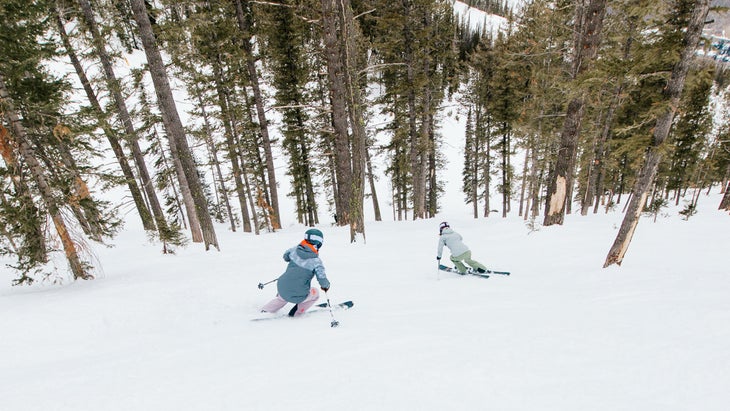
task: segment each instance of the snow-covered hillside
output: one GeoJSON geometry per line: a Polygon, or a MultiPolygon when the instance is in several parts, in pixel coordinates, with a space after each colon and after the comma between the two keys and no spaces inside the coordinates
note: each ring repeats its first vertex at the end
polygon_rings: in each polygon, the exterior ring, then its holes
{"type": "Polygon", "coordinates": [[[11,411],[50,410],[312,410],[335,409],[366,410],[688,410],[721,411],[730,403],[730,285],[726,263],[730,234],[730,216],[715,209],[721,197],[716,193],[700,198],[699,213],[686,222],[671,208],[655,223],[644,217],[622,267],[600,268],[620,222],[620,213],[568,217],[565,225],[531,232],[517,216],[474,220],[456,211],[449,216],[452,227],[462,234],[477,259],[494,269],[511,270],[512,275],[483,279],[436,272],[437,220],[367,223],[367,244],[349,244],[347,228],[320,227],[326,235],[322,254],[332,285],[329,295],[335,301],[353,299],[355,308],[334,313],[341,326],[331,329],[328,311],[300,318],[255,322],[249,321],[276,292],[273,284],[259,291],[256,284],[274,279],[283,271],[282,252],[299,241],[305,228],[294,226],[275,234],[253,235],[220,230],[222,251],[209,253],[194,245],[167,257],[148,244],[141,230],[130,228],[122,233],[115,248],[96,250],[104,269],[97,280],[10,289],[7,275],[0,285],[0,409],[11,411]]]}

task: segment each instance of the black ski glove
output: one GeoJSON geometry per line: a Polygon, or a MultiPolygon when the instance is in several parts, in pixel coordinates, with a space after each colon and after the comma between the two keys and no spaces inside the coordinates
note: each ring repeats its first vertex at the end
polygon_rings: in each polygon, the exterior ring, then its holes
{"type": "Polygon", "coordinates": [[[440,261],[441,257],[438,257],[437,255],[437,261],[440,261]]]}
{"type": "Polygon", "coordinates": [[[327,292],[329,289],[329,287],[321,287],[321,289],[325,292],[327,292]]]}

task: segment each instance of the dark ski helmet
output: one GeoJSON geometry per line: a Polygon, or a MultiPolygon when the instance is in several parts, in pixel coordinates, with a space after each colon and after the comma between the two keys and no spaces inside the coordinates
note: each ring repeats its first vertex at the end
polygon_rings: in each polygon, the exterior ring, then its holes
{"type": "Polygon", "coordinates": [[[320,249],[323,243],[323,233],[318,229],[311,228],[313,229],[308,229],[305,233],[304,239],[318,249],[320,249]]]}
{"type": "Polygon", "coordinates": [[[441,234],[444,229],[450,227],[448,223],[448,222],[443,221],[445,222],[441,222],[439,226],[439,233],[441,234]]]}

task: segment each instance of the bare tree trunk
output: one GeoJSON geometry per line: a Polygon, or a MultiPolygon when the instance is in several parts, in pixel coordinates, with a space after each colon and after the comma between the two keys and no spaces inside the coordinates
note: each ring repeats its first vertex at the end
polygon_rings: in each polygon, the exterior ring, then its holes
{"type": "Polygon", "coordinates": [[[505,123],[503,127],[502,156],[502,204],[502,217],[506,218],[509,210],[510,204],[509,205],[511,186],[509,172],[509,159],[510,133],[509,126],[505,123]]]}
{"type": "MultiPolygon", "coordinates": [[[[90,192],[86,183],[83,179],[79,171],[77,164],[65,143],[61,141],[58,148],[63,166],[71,175],[73,179],[73,190],[70,198],[68,202],[69,207],[73,210],[86,235],[95,241],[101,242],[105,234],[104,219],[101,212],[91,197],[90,192]]],[[[54,135],[58,140],[62,140],[56,132],[54,128],[54,135]]]]}
{"type": "MultiPolygon", "coordinates": [[[[540,206],[540,195],[546,163],[539,160],[539,151],[540,138],[534,140],[534,142],[531,159],[532,164],[531,177],[531,187],[530,198],[532,211],[530,217],[536,218],[539,214],[540,206]]],[[[538,127],[537,136],[542,136],[543,128],[542,120],[538,120],[538,127]]],[[[550,144],[548,139],[543,149],[546,151],[550,144]]],[[[542,118],[544,114],[544,109],[540,110],[539,118],[542,118]]]]}
{"type": "Polygon", "coordinates": [[[4,73],[0,73],[0,101],[3,106],[4,114],[11,126],[13,136],[20,154],[25,162],[37,186],[42,200],[51,218],[62,243],[68,263],[75,279],[82,279],[86,280],[95,278],[86,269],[80,258],[76,244],[71,237],[61,211],[61,207],[54,198],[52,190],[44,174],[41,164],[36,158],[33,150],[28,141],[26,131],[21,123],[6,86],[4,73]]]}
{"type": "MultiPolygon", "coordinates": [[[[44,233],[43,222],[44,218],[40,215],[40,211],[35,204],[29,187],[22,175],[22,171],[13,148],[14,144],[11,143],[11,135],[0,121],[0,154],[5,161],[9,176],[15,190],[15,197],[20,202],[19,206],[23,208],[26,213],[37,218],[35,222],[27,222],[33,227],[26,227],[23,231],[23,238],[21,247],[30,251],[29,255],[32,260],[44,263],[48,261],[48,249],[46,239],[44,233]]],[[[18,248],[10,234],[3,225],[2,229],[12,246],[17,252],[18,248]]],[[[4,204],[7,201],[2,190],[0,190],[0,198],[4,204]]]]}
{"type": "Polygon", "coordinates": [[[355,242],[357,233],[361,234],[365,241],[364,212],[364,195],[367,154],[367,138],[364,121],[364,111],[360,87],[356,73],[359,73],[357,41],[360,37],[359,31],[356,27],[350,0],[340,0],[338,3],[339,7],[340,23],[342,30],[341,40],[344,60],[344,79],[347,96],[349,119],[352,132],[351,154],[352,158],[352,197],[350,203],[350,224],[351,242],[355,242]]]}
{"type": "MultiPolygon", "coordinates": [[[[258,148],[264,143],[259,138],[258,132],[252,135],[255,149],[251,154],[255,155],[254,175],[259,179],[253,181],[256,192],[256,200],[255,204],[259,206],[264,213],[267,230],[270,232],[280,228],[279,223],[280,218],[277,211],[273,207],[271,193],[267,179],[268,170],[266,154],[262,157],[261,152],[258,148]]],[[[252,110],[254,106],[251,103],[246,87],[243,87],[240,94],[244,100],[249,123],[255,124],[254,116],[252,110]]],[[[254,207],[251,215],[256,219],[256,212],[254,207]]],[[[255,222],[256,228],[257,235],[259,224],[255,222]]],[[[241,147],[245,147],[240,143],[241,147]]]]}
{"type": "Polygon", "coordinates": [[[218,150],[215,142],[212,136],[212,128],[210,122],[209,117],[205,108],[205,104],[202,98],[201,92],[196,83],[195,88],[195,92],[204,122],[205,138],[206,143],[208,146],[219,182],[221,195],[226,209],[232,232],[236,232],[236,225],[228,193],[218,157],[218,150]]]}
{"type": "Polygon", "coordinates": [[[329,153],[327,161],[329,166],[329,175],[332,182],[333,200],[335,204],[335,214],[334,212],[335,220],[335,224],[339,225],[339,221],[338,210],[341,209],[341,206],[338,208],[336,204],[340,201],[338,190],[336,170],[336,166],[333,151],[333,146],[329,143],[329,153]]]}
{"type": "MultiPolygon", "coordinates": [[[[413,205],[412,219],[424,218],[425,214],[425,177],[426,163],[425,159],[426,145],[423,139],[423,134],[419,132],[417,124],[417,100],[416,67],[418,63],[415,57],[415,51],[412,46],[414,42],[414,35],[407,27],[404,34],[405,46],[403,59],[406,66],[406,91],[408,121],[407,130],[409,150],[408,154],[410,162],[410,171],[412,183],[411,193],[413,205]]],[[[403,2],[406,7],[406,13],[411,14],[413,5],[408,2],[403,2]]]]}
{"type": "Polygon", "coordinates": [[[215,79],[214,80],[219,107],[221,111],[221,119],[224,129],[228,151],[228,155],[233,174],[235,188],[241,211],[244,232],[250,232],[252,231],[242,176],[242,172],[239,160],[238,148],[234,134],[232,123],[231,112],[229,105],[229,97],[224,85],[223,75],[219,56],[217,56],[215,61],[212,62],[215,79]]]}
{"type": "Polygon", "coordinates": [[[62,18],[62,10],[56,9],[56,22],[62,42],[70,59],[89,101],[96,112],[99,120],[99,125],[103,131],[121,168],[126,183],[137,209],[143,224],[144,230],[155,230],[156,228],[153,218],[145,202],[141,192],[138,186],[133,172],[115,132],[107,120],[104,112],[85,72],[68,37],[62,18]]]}
{"type": "Polygon", "coordinates": [[[726,186],[724,194],[718,209],[721,210],[730,211],[730,182],[729,180],[726,186]]]}
{"type": "Polygon", "coordinates": [[[486,145],[484,159],[484,209],[484,217],[488,218],[491,212],[490,195],[491,197],[491,161],[490,157],[491,149],[491,116],[488,116],[486,123],[486,128],[484,128],[486,145]]]}
{"type": "Polygon", "coordinates": [[[274,230],[280,229],[281,225],[277,183],[271,145],[271,141],[268,130],[268,122],[265,115],[265,109],[262,95],[259,85],[259,77],[257,72],[250,39],[251,34],[250,32],[251,24],[244,14],[243,6],[240,0],[234,0],[239,28],[244,35],[242,46],[246,54],[246,64],[249,75],[250,84],[253,91],[259,126],[263,142],[263,148],[266,160],[266,168],[269,182],[268,187],[270,192],[271,206],[274,212],[270,217],[274,230]]]}
{"type": "MultiPolygon", "coordinates": [[[[594,160],[591,166],[591,173],[588,184],[586,196],[591,196],[594,203],[593,214],[597,213],[603,189],[604,171],[604,160],[606,156],[606,146],[609,141],[611,136],[610,132],[615,112],[619,106],[624,87],[625,79],[619,79],[605,118],[602,131],[596,143],[594,154],[594,160]]],[[[633,38],[630,34],[624,46],[623,53],[624,60],[628,61],[633,42],[633,38]]],[[[582,215],[587,215],[588,208],[590,207],[590,201],[586,201],[581,211],[582,215]]],[[[632,21],[630,24],[631,34],[636,26],[632,21]]]]}
{"type": "MultiPolygon", "coordinates": [[[[414,176],[414,218],[427,218],[426,196],[428,179],[431,168],[430,154],[432,150],[430,113],[433,102],[433,94],[430,82],[426,82],[423,87],[420,93],[422,100],[420,129],[417,133],[417,140],[413,143],[418,147],[416,153],[419,160],[418,171],[414,176]]],[[[426,56],[421,63],[423,73],[429,73],[431,70],[431,63],[430,58],[426,52],[426,56]]],[[[425,25],[429,26],[430,14],[425,15],[426,20],[425,25]]]]}
{"type": "Polygon", "coordinates": [[[627,250],[639,221],[650,188],[654,181],[659,164],[662,158],[663,145],[669,133],[685,83],[687,74],[702,32],[703,26],[709,10],[710,0],[696,0],[691,17],[684,38],[684,47],[681,51],[680,59],[673,68],[668,84],[664,90],[665,96],[665,104],[663,112],[658,118],[654,128],[652,144],[645,158],[645,162],[634,186],[629,206],[616,238],[608,254],[603,267],[615,264],[620,265],[627,250]]]}
{"type": "Polygon", "coordinates": [[[382,217],[375,185],[375,179],[373,173],[371,158],[369,151],[370,150],[366,150],[367,177],[368,179],[373,204],[374,214],[375,221],[382,221],[382,217]]]}
{"type": "Polygon", "coordinates": [[[192,241],[198,243],[203,242],[203,235],[195,204],[190,186],[187,181],[187,177],[179,157],[179,151],[177,146],[168,134],[168,141],[170,152],[170,160],[175,171],[178,183],[178,187],[180,191],[180,196],[182,196],[182,203],[185,209],[191,233],[192,241]]]}
{"type": "Polygon", "coordinates": [[[471,157],[472,164],[467,166],[471,166],[470,174],[471,172],[471,191],[469,194],[471,199],[472,205],[473,218],[477,219],[479,215],[478,193],[479,187],[479,169],[481,154],[481,115],[482,111],[480,105],[476,104],[474,106],[474,119],[472,128],[473,132],[471,138],[473,143],[469,149],[472,150],[471,157]]]}
{"type": "Polygon", "coordinates": [[[124,99],[121,93],[120,84],[114,72],[112,62],[105,48],[105,43],[97,27],[93,12],[89,0],[78,0],[83,12],[92,37],[95,49],[102,65],[108,90],[112,97],[120,120],[124,127],[127,141],[132,152],[134,161],[151,209],[154,216],[158,231],[162,233],[169,230],[167,222],[152,181],[143,155],[138,143],[139,138],[133,125],[124,99]]]}
{"type": "Polygon", "coordinates": [[[325,57],[327,64],[328,83],[332,112],[332,120],[334,132],[334,140],[335,148],[334,152],[336,168],[338,199],[335,203],[340,207],[337,211],[339,225],[349,225],[351,221],[350,203],[353,198],[353,180],[352,157],[348,132],[347,94],[345,74],[347,69],[344,65],[340,40],[338,36],[338,6],[336,0],[321,0],[322,10],[322,21],[325,50],[325,57]]]}
{"type": "Polygon", "coordinates": [[[248,177],[247,169],[244,161],[242,160],[241,168],[244,181],[244,186],[245,190],[252,216],[253,222],[253,230],[256,235],[260,234],[258,217],[256,212],[255,203],[252,192],[248,177]]]}
{"type": "MultiPolygon", "coordinates": [[[[244,145],[242,138],[240,134],[234,126],[232,130],[237,149],[236,154],[240,163],[240,169],[243,180],[243,185],[244,191],[248,199],[248,205],[245,209],[244,227],[248,227],[249,233],[252,228],[256,235],[260,235],[258,218],[255,206],[255,202],[253,196],[249,179],[249,172],[247,167],[245,158],[241,152],[244,145]],[[253,224],[251,223],[251,219],[253,219],[253,224]]],[[[236,124],[240,122],[236,117],[235,111],[231,110],[230,112],[231,116],[230,118],[231,124],[236,124]]],[[[230,97],[226,92],[227,102],[227,107],[231,107],[230,97]]],[[[275,213],[267,203],[268,208],[267,211],[272,215],[275,213]]]]}
{"type": "Polygon", "coordinates": [[[135,19],[139,27],[140,35],[144,48],[163,120],[169,134],[171,145],[175,147],[192,196],[200,225],[206,250],[212,245],[218,249],[218,244],[214,227],[207,206],[207,202],[192,154],[187,142],[184,129],[178,114],[177,109],[168,80],[166,69],[156,42],[143,0],[130,0],[135,19]]]}
{"type": "Polygon", "coordinates": [[[528,146],[525,151],[525,155],[522,173],[519,207],[518,216],[523,216],[523,212],[525,212],[525,197],[527,182],[528,181],[527,176],[530,154],[532,147],[530,147],[528,142],[528,146]]]}
{"type": "MultiPolygon", "coordinates": [[[[557,161],[547,192],[545,217],[543,223],[546,227],[555,224],[563,224],[567,204],[570,200],[569,196],[572,191],[573,177],[577,152],[577,148],[584,105],[584,91],[579,96],[572,99],[569,103],[562,131],[557,161]]],[[[597,53],[606,5],[606,0],[588,0],[588,4],[584,5],[585,0],[581,0],[576,9],[576,38],[574,48],[574,57],[571,76],[575,80],[578,75],[586,70],[597,53]]]]}

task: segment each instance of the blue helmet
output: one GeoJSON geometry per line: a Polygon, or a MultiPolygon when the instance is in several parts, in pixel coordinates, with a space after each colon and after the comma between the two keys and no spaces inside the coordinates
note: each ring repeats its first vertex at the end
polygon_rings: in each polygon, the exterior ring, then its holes
{"type": "Polygon", "coordinates": [[[305,233],[304,239],[318,249],[320,249],[323,243],[323,233],[318,229],[311,228],[313,229],[308,229],[305,233]]]}

